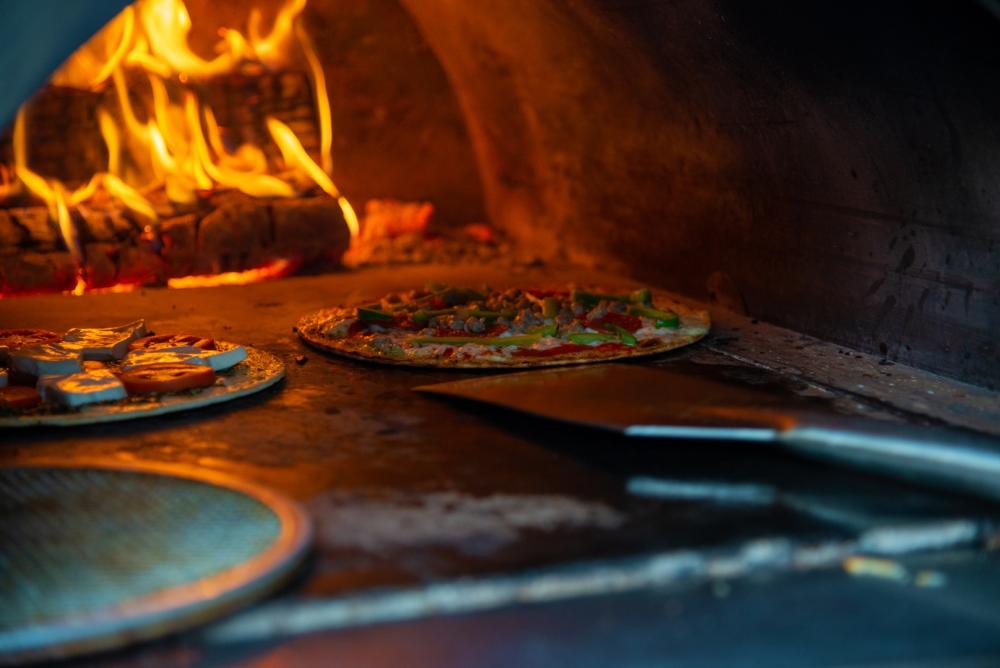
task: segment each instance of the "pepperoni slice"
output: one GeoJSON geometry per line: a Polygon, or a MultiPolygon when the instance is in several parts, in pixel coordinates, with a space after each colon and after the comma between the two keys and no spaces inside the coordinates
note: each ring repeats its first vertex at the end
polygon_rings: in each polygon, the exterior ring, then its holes
{"type": "Polygon", "coordinates": [[[187,346],[199,348],[203,350],[216,350],[216,346],[213,339],[195,335],[179,334],[165,334],[144,337],[131,342],[129,346],[131,350],[139,349],[152,350],[187,346]]]}
{"type": "Polygon", "coordinates": [[[30,345],[55,343],[62,341],[62,335],[48,330],[38,329],[0,329],[0,347],[5,347],[14,349],[30,345]]]}
{"type": "Polygon", "coordinates": [[[174,392],[190,389],[211,386],[215,380],[215,373],[210,367],[183,363],[155,363],[134,367],[119,374],[119,378],[126,389],[130,394],[142,394],[174,392]]]}
{"type": "Polygon", "coordinates": [[[19,386],[10,386],[8,387],[0,388],[0,407],[12,409],[25,409],[32,408],[40,404],[42,400],[40,395],[34,388],[19,386]]]}

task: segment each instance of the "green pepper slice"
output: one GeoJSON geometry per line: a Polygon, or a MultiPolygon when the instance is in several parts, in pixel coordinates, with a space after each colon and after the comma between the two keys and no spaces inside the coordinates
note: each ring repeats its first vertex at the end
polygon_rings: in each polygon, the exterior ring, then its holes
{"type": "Polygon", "coordinates": [[[679,316],[675,312],[666,310],[661,310],[650,307],[633,305],[629,309],[629,314],[644,317],[656,319],[656,327],[679,328],[679,316]]]}
{"type": "Polygon", "coordinates": [[[583,333],[572,333],[567,336],[569,341],[576,344],[589,345],[593,343],[616,342],[620,340],[616,334],[581,332],[583,333]]]}
{"type": "Polygon", "coordinates": [[[609,323],[605,323],[605,327],[612,330],[623,344],[631,346],[637,345],[638,341],[636,337],[629,331],[619,326],[609,323]]]}
{"type": "Polygon", "coordinates": [[[357,307],[357,316],[360,320],[368,322],[386,322],[394,320],[394,315],[369,307],[357,307]]]}

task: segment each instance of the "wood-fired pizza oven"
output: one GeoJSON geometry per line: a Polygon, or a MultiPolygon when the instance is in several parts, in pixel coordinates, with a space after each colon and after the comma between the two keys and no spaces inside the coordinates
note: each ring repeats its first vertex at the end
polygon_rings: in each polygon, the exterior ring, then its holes
{"type": "MultiPolygon", "coordinates": [[[[1000,434],[1000,15],[996,2],[741,2],[726,0],[160,0],[41,3],[16,0],[0,11],[0,327],[115,324],[142,317],[179,327],[212,328],[280,354],[290,369],[286,388],[247,406],[100,430],[21,434],[1,456],[6,464],[45,459],[154,461],[220,470],[276,488],[307,503],[318,524],[319,557],[295,590],[292,621],[283,620],[283,598],[249,621],[120,658],[121,662],[227,660],[230,644],[279,642],[318,630],[289,650],[292,662],[315,662],[329,650],[349,662],[374,663],[378,650],[331,631],[346,625],[473,609],[455,601],[547,601],[539,592],[629,593],[686,571],[683,562],[630,562],[625,570],[554,576],[544,569],[697,545],[698,577],[716,583],[734,574],[795,570],[820,553],[772,553],[788,546],[747,541],[771,534],[813,541],[812,521],[845,534],[913,522],[976,518],[974,540],[996,547],[994,505],[801,462],[725,448],[719,457],[685,445],[665,460],[655,447],[468,412],[412,397],[410,387],[448,376],[332,361],[301,346],[291,328],[311,308],[426,282],[581,281],[617,277],[670,290],[707,305],[717,326],[703,347],[667,361],[832,405],[837,412],[1000,434]],[[722,460],[728,482],[792,486],[766,508],[639,501],[634,481],[652,475],[703,481],[717,475],[722,460]],[[491,580],[487,589],[423,590],[425,598],[348,602],[333,611],[311,600],[480,576],[538,571],[541,580],[491,580]],[[144,8],[157,7],[174,31],[175,61],[133,38],[159,29],[144,24],[144,8]],[[826,514],[812,502],[851,496],[859,484],[863,501],[826,514]],[[715,549],[737,534],[740,547],[730,561],[715,549]],[[554,520],[526,520],[536,501],[554,520]]],[[[656,635],[654,618],[679,600],[667,598],[568,613],[600,637],[600,616],[656,635]]],[[[581,636],[554,663],[618,655],[626,665],[665,655],[669,646],[652,639],[648,656],[619,646],[604,655],[581,636]]],[[[893,655],[873,638],[840,658],[926,657],[934,648],[893,655]]],[[[451,631],[422,622],[386,643],[448,638],[451,631]]],[[[562,633],[558,616],[535,607],[543,645],[562,633]]],[[[498,665],[546,663],[526,650],[488,655],[498,665]]],[[[781,596],[740,603],[743,624],[781,596]]],[[[501,647],[500,626],[459,617],[501,647]]],[[[510,615],[516,647],[524,647],[528,616],[510,615]]],[[[986,646],[947,636],[940,647],[976,653],[986,646]]],[[[792,665],[763,645],[750,648],[768,665],[792,665]]],[[[874,628],[832,612],[846,635],[874,628]]],[[[701,649],[717,643],[695,633],[670,641],[701,649]]],[[[914,626],[879,630],[910,647],[914,626]]],[[[837,597],[824,581],[802,596],[837,597]]],[[[730,591],[714,583],[706,597],[718,604],[730,591]]]]}

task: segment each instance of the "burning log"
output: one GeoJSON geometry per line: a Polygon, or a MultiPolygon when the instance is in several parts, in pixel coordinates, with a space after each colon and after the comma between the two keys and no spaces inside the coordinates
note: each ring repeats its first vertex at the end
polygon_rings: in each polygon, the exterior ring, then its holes
{"type": "MultiPolygon", "coordinates": [[[[163,219],[155,230],[149,229],[133,213],[121,207],[84,208],[74,215],[83,250],[82,271],[88,288],[107,288],[117,285],[165,285],[169,279],[191,275],[251,270],[279,260],[288,260],[297,265],[328,268],[337,266],[351,239],[338,201],[325,195],[287,199],[259,199],[233,192],[218,193],[200,210],[163,219]]],[[[76,279],[75,262],[44,207],[0,208],[0,293],[9,294],[73,289],[76,279]]]]}
{"type": "Polygon", "coordinates": [[[15,250],[12,254],[6,247],[0,255],[0,283],[4,293],[30,293],[52,291],[64,291],[72,289],[76,282],[76,266],[72,255],[67,251],[34,252],[30,251],[20,252],[15,250]]]}
{"type": "MultiPolygon", "coordinates": [[[[274,199],[257,198],[226,190],[186,207],[167,201],[162,190],[146,195],[161,218],[155,231],[139,216],[111,198],[76,206],[70,214],[80,237],[80,272],[88,288],[106,288],[121,284],[164,285],[170,278],[253,269],[284,258],[298,265],[336,266],[349,244],[349,233],[338,201],[327,196],[274,199]]],[[[290,127],[308,154],[319,153],[319,133],[309,77],[301,71],[285,71],[248,76],[240,73],[222,74],[205,85],[203,93],[214,111],[227,145],[250,143],[264,148],[269,160],[278,157],[278,148],[268,140],[267,117],[276,118],[290,127]]],[[[98,127],[96,109],[113,107],[115,92],[111,86],[95,92],[48,85],[29,106],[29,157],[33,170],[77,187],[108,165],[107,150],[98,127]]],[[[47,207],[39,205],[0,209],[0,292],[6,294],[73,289],[76,279],[73,257],[47,207]]],[[[0,137],[0,163],[13,161],[12,132],[0,137]]]]}

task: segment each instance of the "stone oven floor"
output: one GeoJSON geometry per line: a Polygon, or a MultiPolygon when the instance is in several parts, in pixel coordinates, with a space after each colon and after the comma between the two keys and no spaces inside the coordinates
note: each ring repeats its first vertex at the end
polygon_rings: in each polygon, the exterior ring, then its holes
{"type": "MultiPolygon", "coordinates": [[[[303,346],[292,328],[301,315],[324,306],[429,282],[614,281],[590,270],[408,267],[364,270],[228,288],[142,291],[71,298],[53,296],[0,300],[0,326],[101,326],[144,317],[155,330],[203,333],[263,348],[280,356],[289,368],[285,382],[260,396],[186,414],[70,430],[9,431],[0,435],[2,465],[49,461],[160,463],[213,470],[269,486],[300,500],[316,520],[317,545],[308,567],[283,593],[206,628],[103,657],[105,665],[195,664],[310,665],[338,661],[346,665],[642,665],[666,663],[788,665],[954,665],[952,658],[1000,657],[999,562],[991,551],[1000,506],[810,462],[757,446],[696,443],[642,443],[446,402],[411,392],[416,385],[469,376],[468,372],[384,368],[330,357],[303,346]],[[629,482],[637,477],[768,486],[782,492],[782,504],[728,504],[667,500],[631,494],[629,482]]],[[[716,326],[708,341],[646,363],[759,386],[793,400],[824,403],[839,411],[920,423],[945,423],[1000,433],[1000,395],[713,309],[716,326]]]]}

